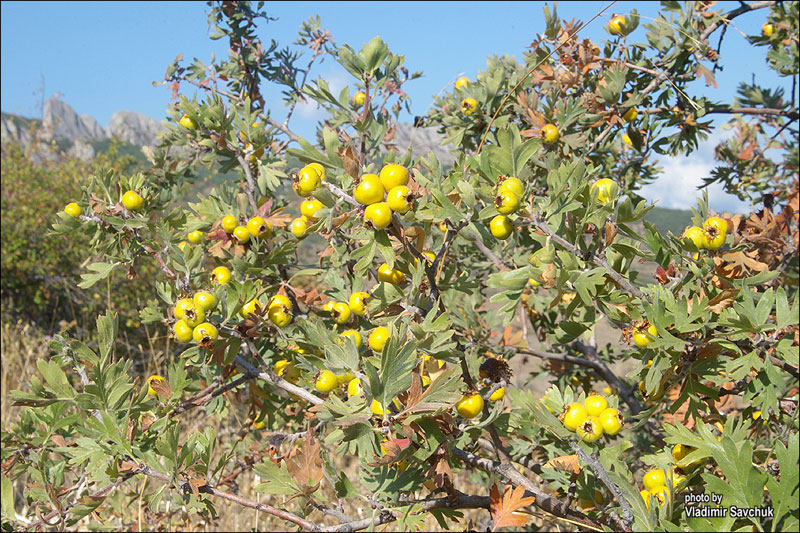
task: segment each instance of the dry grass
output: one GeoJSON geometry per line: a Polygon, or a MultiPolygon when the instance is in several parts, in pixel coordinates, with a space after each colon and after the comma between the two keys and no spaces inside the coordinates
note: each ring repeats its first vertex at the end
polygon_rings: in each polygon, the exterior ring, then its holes
{"type": "Polygon", "coordinates": [[[13,322],[3,319],[1,324],[0,341],[0,355],[2,374],[0,381],[0,386],[1,407],[0,412],[5,425],[15,420],[20,408],[13,406],[10,400],[10,391],[20,388],[23,383],[29,383],[32,375],[38,372],[36,361],[41,358],[46,358],[50,350],[44,339],[44,335],[36,328],[30,324],[22,321],[13,322]]]}

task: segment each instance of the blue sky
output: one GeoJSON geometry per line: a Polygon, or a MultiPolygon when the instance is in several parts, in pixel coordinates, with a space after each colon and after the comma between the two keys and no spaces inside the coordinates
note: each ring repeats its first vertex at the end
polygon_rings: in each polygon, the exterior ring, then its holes
{"type": "MultiPolygon", "coordinates": [[[[165,87],[152,87],[152,82],[162,78],[167,65],[181,52],[186,60],[196,57],[208,63],[213,52],[218,58],[226,53],[226,42],[209,40],[206,2],[1,2],[2,90],[0,97],[3,111],[38,118],[42,86],[46,99],[57,93],[80,114],[91,114],[105,127],[114,111],[130,109],[162,120],[170,95],[165,87]]],[[[405,65],[412,71],[423,70],[423,78],[409,82],[405,87],[412,100],[412,115],[424,115],[434,95],[451,86],[455,78],[462,74],[474,78],[476,72],[484,68],[487,55],[508,54],[521,58],[526,46],[544,27],[541,2],[270,2],[266,10],[278,20],[260,26],[259,34],[264,40],[274,39],[283,45],[294,42],[300,22],[317,13],[338,44],[348,43],[356,49],[376,35],[380,35],[394,52],[406,57],[405,65]]],[[[763,10],[737,18],[726,34],[722,54],[726,68],[717,74],[720,89],[707,88],[699,81],[690,88],[719,101],[729,101],[734,95],[737,82],[756,76],[760,81],[774,78],[764,63],[763,49],[755,50],[747,44],[742,34],[758,34],[767,12],[763,10]]],[[[603,27],[614,12],[625,13],[636,7],[644,22],[658,14],[659,5],[654,2],[617,2],[582,34],[598,42],[608,37],[603,27]]],[[[557,6],[561,18],[587,20],[610,2],[563,2],[557,6]]],[[[313,75],[324,77],[337,89],[353,81],[328,58],[313,75]]],[[[311,106],[299,109],[293,126],[301,135],[309,135],[319,114],[311,106]]],[[[665,206],[679,207],[682,200],[653,187],[651,196],[665,206]]],[[[721,208],[735,205],[712,192],[712,203],[721,208]]],[[[737,7],[738,2],[719,2],[713,9],[737,7]]],[[[641,27],[629,40],[644,41],[644,32],[641,27]]]]}

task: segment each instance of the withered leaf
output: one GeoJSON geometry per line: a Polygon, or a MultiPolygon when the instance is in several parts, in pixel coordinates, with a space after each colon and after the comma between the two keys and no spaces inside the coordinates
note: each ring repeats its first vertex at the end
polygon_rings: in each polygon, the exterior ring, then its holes
{"type": "Polygon", "coordinates": [[[708,302],[707,308],[716,314],[718,314],[725,309],[732,306],[740,290],[741,289],[726,289],[722,291],[708,302]]]}
{"type": "Polygon", "coordinates": [[[340,147],[338,150],[338,154],[342,159],[345,172],[354,179],[357,179],[359,174],[359,163],[357,158],[356,158],[354,150],[351,144],[340,147]]]}
{"type": "Polygon", "coordinates": [[[551,468],[562,471],[575,474],[579,474],[581,470],[579,465],[578,458],[576,454],[554,457],[547,461],[543,467],[546,468],[551,468]]]}
{"type": "Polygon", "coordinates": [[[162,381],[161,380],[151,379],[148,385],[155,391],[157,395],[165,399],[169,399],[171,395],[171,388],[169,384],[166,380],[162,381]]]}
{"type": "Polygon", "coordinates": [[[494,520],[492,531],[496,531],[504,527],[517,527],[525,525],[531,516],[515,513],[519,510],[534,503],[535,497],[524,497],[525,491],[524,487],[520,486],[514,488],[510,485],[506,485],[502,498],[496,484],[493,484],[490,493],[490,508],[492,516],[494,520]]]}
{"type": "Polygon", "coordinates": [[[303,443],[301,447],[295,448],[290,456],[286,461],[288,471],[295,482],[305,495],[309,496],[315,492],[320,484],[323,472],[322,465],[323,461],[320,452],[320,444],[311,434],[303,439],[303,443]]]}
{"type": "Polygon", "coordinates": [[[616,236],[618,231],[616,225],[611,220],[607,220],[604,227],[605,233],[605,245],[606,247],[610,246],[613,242],[616,236]]]}
{"type": "Polygon", "coordinates": [[[196,479],[189,479],[189,485],[190,489],[196,499],[199,499],[199,488],[204,486],[207,484],[206,480],[202,478],[196,479]]]}
{"type": "Polygon", "coordinates": [[[435,486],[441,488],[452,485],[453,475],[451,468],[445,456],[439,456],[435,461],[432,467],[428,472],[426,477],[433,478],[435,486]]]}
{"type": "Polygon", "coordinates": [[[139,469],[139,465],[134,462],[123,460],[120,464],[118,470],[119,473],[124,474],[134,472],[139,469]]]}

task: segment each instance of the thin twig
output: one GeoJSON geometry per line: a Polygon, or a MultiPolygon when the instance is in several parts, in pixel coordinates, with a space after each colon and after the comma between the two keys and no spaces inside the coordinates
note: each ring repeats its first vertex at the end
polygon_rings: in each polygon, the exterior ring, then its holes
{"type": "MultiPolygon", "coordinates": [[[[209,485],[204,485],[196,488],[198,492],[221,498],[236,503],[241,506],[253,509],[269,514],[297,525],[307,531],[320,531],[320,527],[316,524],[300,517],[292,513],[227,492],[218,489],[209,485]]],[[[148,465],[141,465],[138,472],[152,478],[168,483],[173,483],[173,478],[169,475],[154,471],[148,465]]],[[[189,481],[179,483],[179,487],[185,491],[191,492],[191,485],[189,481]]]]}
{"type": "Polygon", "coordinates": [[[550,237],[555,242],[563,248],[581,258],[582,260],[590,262],[605,269],[607,274],[623,288],[632,295],[642,300],[652,302],[651,298],[633,285],[618,272],[612,268],[610,264],[604,258],[599,256],[592,252],[581,250],[558,235],[549,227],[542,217],[534,214],[532,222],[535,227],[550,237]]]}

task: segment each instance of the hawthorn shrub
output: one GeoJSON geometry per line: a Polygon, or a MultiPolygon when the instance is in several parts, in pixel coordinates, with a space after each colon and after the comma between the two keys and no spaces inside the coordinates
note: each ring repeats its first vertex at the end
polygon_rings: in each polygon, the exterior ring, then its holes
{"type": "Polygon", "coordinates": [[[159,376],[135,379],[129,361],[112,354],[120,316],[109,312],[97,319],[97,349],[62,335],[51,341],[52,358],[37,361],[41,375],[12,395],[25,410],[3,432],[3,527],[140,528],[215,527],[220,500],[268,514],[280,527],[348,532],[381,526],[399,530],[518,527],[587,530],[794,530],[798,529],[798,216],[796,95],[744,81],[735,101],[723,104],[693,95],[688,82],[703,77],[712,84],[719,53],[709,42],[740,16],[763,16],[765,27],[749,41],[763,49],[776,76],[797,76],[797,3],[755,2],[724,11],[704,2],[664,2],[660,17],[644,25],[647,43],[628,42],[640,23],[637,13],[596,15],[586,23],[607,24],[610,39],[596,44],[581,36],[582,23],[562,21],[546,7],[543,33],[535,37],[522,62],[492,57],[476,80],[460,79],[423,120],[440,128],[459,153],[447,169],[433,156],[386,150],[407,97],[404,84],[416,77],[378,36],[358,50],[335,43],[316,18],[304,23],[294,48],[264,43],[255,30],[267,13],[245,1],[210,4],[211,38],[229,40],[230,55],[221,61],[170,64],[164,81],[176,99],[167,116],[170,126],[143,172],[97,172],[76,202],[82,211],[58,214],[54,235],[83,235],[103,258],[88,265],[81,284],[88,288],[146,254],[160,268],[155,290],[138,316],[170,333],[176,344],[159,376]],[[659,176],[651,155],[691,153],[714,129],[710,114],[728,114],[735,134],[717,148],[718,166],[708,179],[758,206],[749,216],[712,213],[703,194],[693,211],[693,225],[679,235],[663,234],[642,218],[651,207],[635,191],[659,176]],[[178,190],[204,166],[237,176],[186,206],[178,204],[178,190]],[[310,142],[291,131],[295,105],[311,98],[329,114],[310,142]],[[353,85],[334,95],[325,80],[309,76],[314,63],[331,57],[353,76],[353,85]],[[267,83],[282,87],[289,117],[279,122],[261,94],[267,83]],[[594,333],[602,320],[619,330],[620,344],[599,346],[594,333]],[[552,383],[545,391],[525,385],[541,374],[552,383]],[[263,498],[237,491],[250,478],[263,498]],[[544,360],[543,369],[515,363],[524,357],[544,360]],[[358,458],[357,473],[341,468],[347,457],[358,458]],[[234,429],[217,435],[218,421],[233,420],[234,429]],[[315,256],[306,251],[313,233],[320,248],[315,256]],[[653,277],[636,268],[644,261],[654,265],[653,277]],[[188,416],[202,417],[202,430],[188,424],[188,416]],[[138,517],[125,506],[138,499],[138,517]]]}

